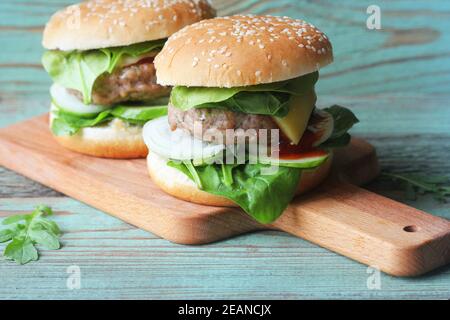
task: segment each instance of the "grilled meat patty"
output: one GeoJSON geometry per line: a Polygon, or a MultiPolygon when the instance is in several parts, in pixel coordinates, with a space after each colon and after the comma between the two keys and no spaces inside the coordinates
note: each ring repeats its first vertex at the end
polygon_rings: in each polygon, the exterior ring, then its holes
{"type": "MultiPolygon", "coordinates": [[[[99,105],[106,105],[106,106],[129,101],[150,101],[170,94],[170,87],[161,86],[156,83],[156,71],[152,60],[138,63],[115,70],[112,74],[105,73],[95,82],[92,94],[92,103],[99,105]]],[[[82,100],[82,96],[81,92],[74,90],[70,90],[80,99],[82,100]]]]}
{"type": "Polygon", "coordinates": [[[224,110],[220,109],[204,108],[193,108],[187,111],[183,111],[175,107],[169,103],[168,110],[168,114],[169,124],[172,130],[179,128],[186,130],[192,135],[197,138],[206,141],[219,143],[234,144],[239,137],[246,135],[250,138],[250,141],[255,141],[255,137],[262,136],[258,129],[268,129],[268,139],[270,139],[270,129],[278,129],[278,127],[270,116],[243,113],[224,110]],[[202,130],[194,130],[194,123],[201,123],[202,130]],[[227,141],[218,141],[218,137],[222,137],[227,141]]]}

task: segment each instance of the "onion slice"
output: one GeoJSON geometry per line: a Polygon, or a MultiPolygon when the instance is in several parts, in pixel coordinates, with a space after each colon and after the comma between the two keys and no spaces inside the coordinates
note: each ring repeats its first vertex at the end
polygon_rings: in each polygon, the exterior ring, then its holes
{"type": "Polygon", "coordinates": [[[170,129],[167,115],[150,121],[145,124],[143,130],[143,139],[149,150],[167,159],[180,160],[180,161],[193,160],[196,162],[206,159],[212,158],[220,154],[225,149],[225,145],[208,143],[195,138],[185,131],[181,129],[177,129],[173,131],[170,129]]]}
{"type": "Polygon", "coordinates": [[[51,96],[57,106],[65,111],[75,114],[82,115],[88,115],[97,114],[101,112],[110,108],[110,107],[92,104],[86,105],[82,102],[76,97],[68,92],[67,89],[60,85],[55,83],[51,86],[50,91],[51,96]]]}

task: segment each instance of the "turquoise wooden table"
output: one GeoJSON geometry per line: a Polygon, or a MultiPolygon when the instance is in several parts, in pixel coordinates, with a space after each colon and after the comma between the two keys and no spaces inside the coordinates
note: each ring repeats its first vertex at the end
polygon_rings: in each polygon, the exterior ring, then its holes
{"type": "MultiPolygon", "coordinates": [[[[63,229],[63,248],[58,251],[43,251],[38,262],[22,266],[0,259],[0,299],[93,299],[167,299],[222,298],[226,299],[395,298],[450,298],[450,266],[415,279],[393,278],[300,239],[278,232],[270,231],[250,234],[204,246],[183,246],[170,243],[0,167],[0,218],[14,213],[30,211],[36,204],[46,203],[57,211],[56,220],[63,229]],[[80,271],[81,288],[77,289],[67,283],[77,271],[80,271]]],[[[238,13],[265,13],[303,18],[317,25],[329,35],[335,47],[335,64],[323,70],[318,89],[320,106],[338,103],[350,107],[362,121],[353,132],[371,141],[377,148],[383,170],[394,172],[410,171],[450,176],[450,15],[450,2],[446,0],[424,1],[375,1],[381,9],[381,30],[369,30],[366,26],[367,8],[374,1],[288,0],[281,1],[233,0],[216,0],[219,15],[238,13]]],[[[68,0],[1,0],[0,8],[0,128],[48,111],[49,102],[48,90],[51,81],[40,66],[41,47],[40,43],[43,26],[52,12],[72,2],[68,0]]],[[[379,179],[366,187],[371,190],[442,217],[450,219],[450,205],[426,196],[414,201],[405,201],[404,194],[398,185],[379,179]]]]}

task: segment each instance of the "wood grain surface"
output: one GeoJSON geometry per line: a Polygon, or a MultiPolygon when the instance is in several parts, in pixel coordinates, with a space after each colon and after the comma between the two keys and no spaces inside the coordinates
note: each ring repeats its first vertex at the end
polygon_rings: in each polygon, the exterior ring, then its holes
{"type": "MultiPolygon", "coordinates": [[[[450,297],[450,269],[446,268],[417,279],[401,279],[379,274],[380,286],[367,285],[378,274],[373,270],[302,240],[276,231],[265,231],[201,247],[190,247],[175,245],[135,228],[0,167],[0,216],[29,211],[35,204],[48,203],[57,210],[56,220],[64,228],[63,249],[59,251],[44,251],[39,262],[21,267],[0,260],[0,298],[76,298],[145,298],[274,298],[278,299],[313,298],[402,298],[425,299],[450,297]],[[82,276],[82,290],[68,290],[66,268],[72,265],[80,266],[82,276]]],[[[450,148],[450,34],[450,3],[445,0],[424,1],[400,0],[395,1],[329,0],[308,1],[304,0],[213,0],[221,15],[237,13],[266,13],[304,18],[318,26],[329,35],[334,45],[335,63],[322,71],[318,87],[319,107],[337,103],[349,106],[362,121],[352,132],[376,145],[382,170],[400,172],[417,172],[450,176],[449,152],[450,148]],[[378,4],[382,11],[382,30],[369,30],[365,27],[367,6],[378,4]]],[[[48,111],[50,79],[40,66],[42,28],[52,12],[72,2],[68,0],[2,0],[0,4],[0,128],[48,111]]],[[[441,217],[450,219],[450,204],[437,202],[430,196],[420,197],[417,201],[407,200],[398,185],[380,179],[369,185],[368,189],[441,217]]]]}

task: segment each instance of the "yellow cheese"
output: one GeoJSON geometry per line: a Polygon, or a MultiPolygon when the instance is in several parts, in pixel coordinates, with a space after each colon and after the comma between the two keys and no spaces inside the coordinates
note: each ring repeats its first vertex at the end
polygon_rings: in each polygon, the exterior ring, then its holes
{"type": "Polygon", "coordinates": [[[293,144],[298,144],[306,129],[312,112],[315,106],[317,98],[314,90],[312,90],[304,95],[298,96],[293,96],[290,101],[289,112],[285,117],[281,118],[277,117],[272,117],[277,124],[283,133],[290,139],[293,144]]]}

